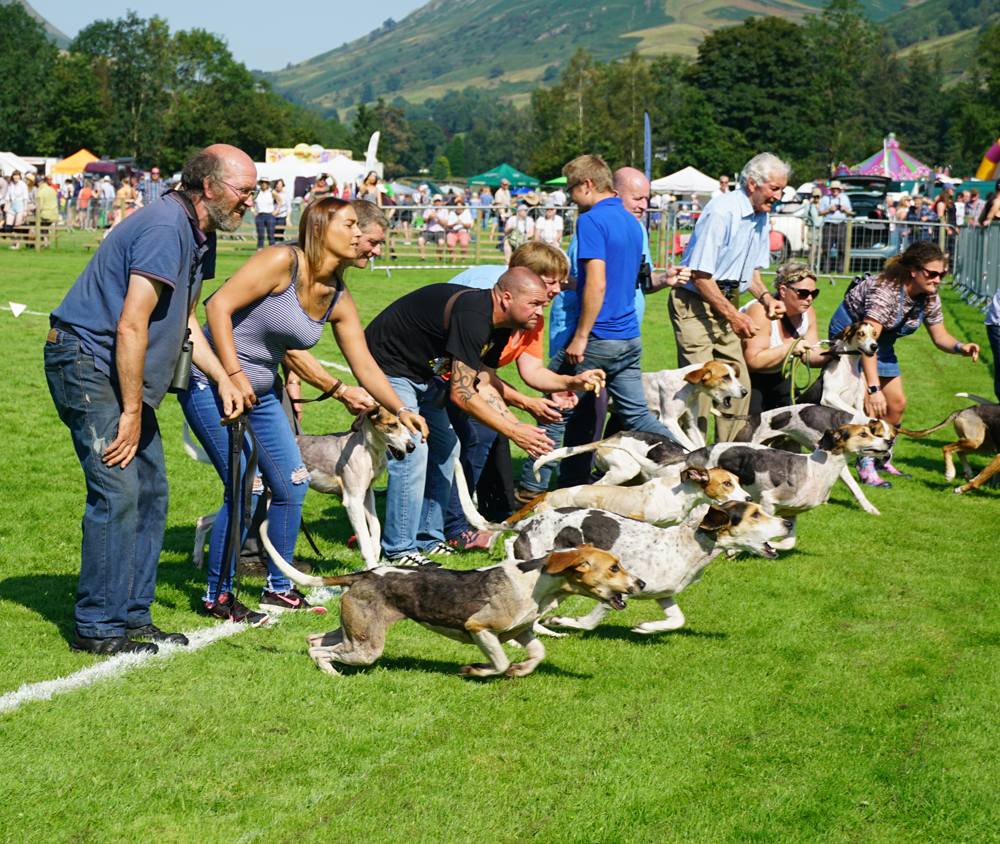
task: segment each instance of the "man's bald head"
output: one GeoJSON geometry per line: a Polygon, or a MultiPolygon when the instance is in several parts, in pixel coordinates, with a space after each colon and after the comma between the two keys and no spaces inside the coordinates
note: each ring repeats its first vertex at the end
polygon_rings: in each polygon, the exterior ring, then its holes
{"type": "Polygon", "coordinates": [[[185,163],[181,180],[184,191],[190,195],[204,194],[206,178],[213,185],[221,187],[223,182],[230,182],[238,188],[254,188],[256,183],[256,168],[251,158],[241,150],[228,144],[213,144],[197,153],[185,163]]]}
{"type": "Polygon", "coordinates": [[[545,285],[541,278],[534,272],[526,267],[516,267],[508,270],[497,280],[496,287],[501,293],[506,292],[517,298],[539,293],[545,294],[545,285]]]}
{"type": "Polygon", "coordinates": [[[530,330],[535,326],[549,300],[545,284],[538,275],[526,267],[509,268],[498,280],[493,290],[494,306],[494,325],[498,327],[506,327],[530,330]]]}
{"type": "Polygon", "coordinates": [[[182,188],[196,205],[200,225],[204,231],[220,230],[230,232],[235,231],[239,228],[244,213],[252,203],[257,187],[256,168],[251,158],[241,150],[228,144],[216,144],[205,148],[186,162],[182,174],[182,188]]]}
{"type": "Polygon", "coordinates": [[[622,200],[623,206],[641,220],[642,213],[648,206],[648,200],[650,192],[650,183],[643,172],[631,167],[623,167],[613,173],[613,186],[616,193],[622,200]]]}

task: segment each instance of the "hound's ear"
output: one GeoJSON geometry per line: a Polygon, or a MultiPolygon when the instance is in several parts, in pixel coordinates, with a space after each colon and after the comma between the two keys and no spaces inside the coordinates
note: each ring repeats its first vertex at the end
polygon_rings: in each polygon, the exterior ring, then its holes
{"type": "Polygon", "coordinates": [[[711,506],[705,516],[699,527],[703,530],[710,531],[717,531],[730,525],[731,521],[729,514],[721,508],[715,506],[711,506]]]}
{"type": "Polygon", "coordinates": [[[736,362],[732,362],[727,365],[732,367],[734,371],[735,376],[738,380],[741,374],[741,370],[740,365],[736,362]]]}
{"type": "Polygon", "coordinates": [[[376,403],[371,410],[367,411],[367,415],[370,420],[374,422],[378,421],[382,413],[382,407],[376,403]]]}
{"type": "Polygon", "coordinates": [[[701,368],[702,369],[695,370],[685,375],[684,380],[692,384],[696,384],[703,380],[708,375],[709,371],[706,366],[701,368]]]}
{"type": "Polygon", "coordinates": [[[838,442],[837,429],[827,429],[820,440],[817,447],[822,450],[827,451],[832,451],[838,442]]]}
{"type": "Polygon", "coordinates": [[[692,466],[682,470],[680,477],[682,482],[687,482],[692,481],[703,486],[709,482],[709,473],[705,468],[698,466],[692,466]]]}
{"type": "Polygon", "coordinates": [[[357,416],[352,424],[350,429],[352,432],[356,432],[360,431],[365,421],[366,413],[362,412],[357,416]]]}
{"type": "Polygon", "coordinates": [[[569,568],[581,567],[587,564],[587,553],[595,547],[589,543],[568,550],[551,552],[548,557],[544,569],[548,574],[558,574],[569,568]]]}

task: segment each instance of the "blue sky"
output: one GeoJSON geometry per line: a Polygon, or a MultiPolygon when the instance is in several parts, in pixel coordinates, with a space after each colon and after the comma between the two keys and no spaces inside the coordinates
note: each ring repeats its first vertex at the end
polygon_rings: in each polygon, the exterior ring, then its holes
{"type": "Polygon", "coordinates": [[[151,0],[95,0],[85,3],[74,0],[28,0],[38,13],[71,38],[94,20],[121,18],[131,9],[146,19],[155,15],[167,20],[172,30],[202,28],[221,36],[227,41],[234,57],[252,69],[275,70],[306,60],[366,34],[391,17],[398,21],[423,4],[428,0],[385,0],[373,5],[378,10],[368,15],[360,15],[358,3],[341,0],[296,0],[287,7],[280,4],[251,0],[238,4],[206,3],[202,0],[171,0],[170,4],[151,0]]]}

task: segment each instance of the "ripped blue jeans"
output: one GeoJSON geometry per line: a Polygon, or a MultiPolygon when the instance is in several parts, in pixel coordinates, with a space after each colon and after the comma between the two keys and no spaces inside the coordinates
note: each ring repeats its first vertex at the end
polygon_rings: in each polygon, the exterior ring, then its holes
{"type": "MultiPolygon", "coordinates": [[[[260,403],[251,410],[249,417],[257,442],[259,471],[272,495],[268,510],[268,537],[285,560],[291,561],[301,522],[302,507],[308,488],[308,475],[286,415],[275,392],[273,388],[259,397],[260,403]]],[[[224,485],[223,505],[213,526],[209,544],[207,601],[215,602],[218,592],[232,592],[232,560],[226,561],[221,588],[218,584],[230,528],[231,492],[229,488],[229,438],[231,426],[222,426],[219,421],[223,415],[222,404],[214,384],[201,384],[192,379],[188,390],[177,395],[191,429],[209,456],[224,485]]],[[[290,581],[268,560],[267,591],[282,592],[292,587],[290,581]]],[[[241,512],[240,537],[237,547],[241,546],[247,530],[241,512]]],[[[243,448],[243,466],[250,455],[250,445],[248,437],[243,448]]],[[[259,495],[254,494],[254,506],[259,495]]]]}

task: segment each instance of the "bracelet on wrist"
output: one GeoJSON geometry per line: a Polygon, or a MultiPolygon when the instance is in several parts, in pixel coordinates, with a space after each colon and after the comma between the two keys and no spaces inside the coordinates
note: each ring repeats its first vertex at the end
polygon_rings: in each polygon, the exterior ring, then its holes
{"type": "Polygon", "coordinates": [[[404,412],[409,412],[415,415],[419,415],[416,410],[405,405],[402,405],[396,413],[397,417],[401,415],[404,412]]]}
{"type": "Polygon", "coordinates": [[[242,370],[241,368],[231,373],[226,373],[228,378],[229,377],[233,377],[238,374],[242,374],[242,370]]]}
{"type": "Polygon", "coordinates": [[[954,346],[953,351],[955,354],[961,354],[961,349],[962,343],[960,342],[956,342],[954,346]]]}

